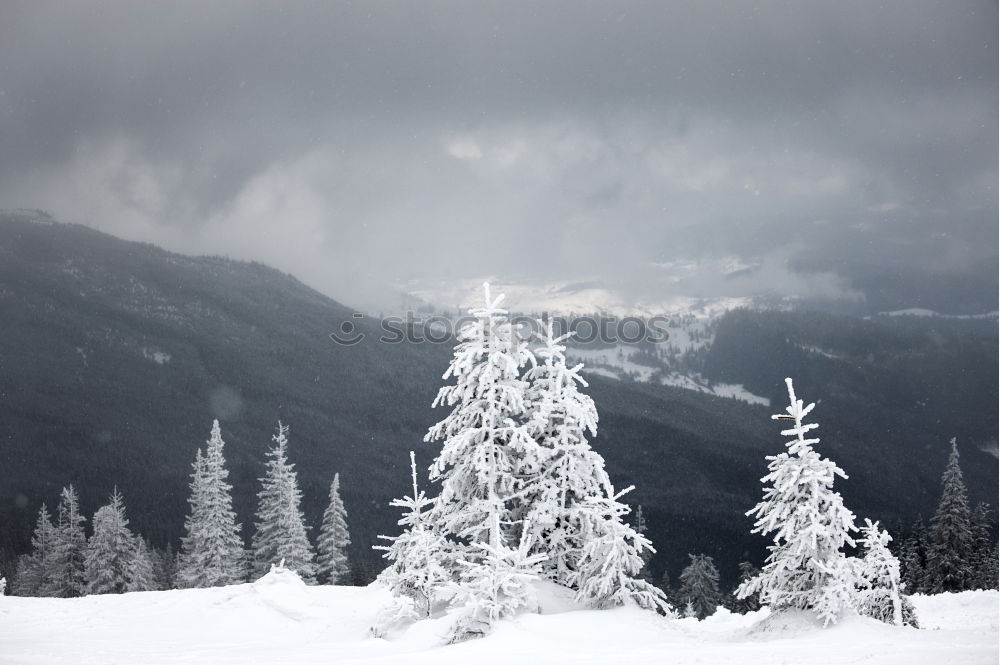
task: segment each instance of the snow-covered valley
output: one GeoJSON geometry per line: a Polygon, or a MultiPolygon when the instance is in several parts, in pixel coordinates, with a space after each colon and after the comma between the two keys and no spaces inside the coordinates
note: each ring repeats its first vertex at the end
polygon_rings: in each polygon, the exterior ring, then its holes
{"type": "Polygon", "coordinates": [[[523,614],[499,625],[488,638],[442,647],[450,616],[419,622],[384,639],[370,637],[369,629],[379,608],[390,599],[388,592],[376,584],[368,587],[306,587],[291,573],[272,573],[255,583],[205,589],[133,593],[66,599],[3,597],[0,601],[0,663],[13,665],[110,664],[250,664],[364,663],[369,664],[532,663],[737,663],[744,665],[784,663],[975,664],[998,662],[998,593],[991,590],[913,597],[922,629],[897,628],[866,618],[851,616],[826,630],[808,621],[785,621],[780,628],[756,626],[768,611],[736,616],[723,609],[701,622],[692,618],[669,620],[632,606],[603,611],[578,609],[553,586],[540,588],[540,613],[523,614]]]}

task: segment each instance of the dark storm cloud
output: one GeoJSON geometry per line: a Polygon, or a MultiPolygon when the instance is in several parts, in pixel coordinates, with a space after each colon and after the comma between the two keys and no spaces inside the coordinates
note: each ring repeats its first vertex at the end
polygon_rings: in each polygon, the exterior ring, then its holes
{"type": "MultiPolygon", "coordinates": [[[[598,277],[636,291],[672,288],[657,276],[664,262],[731,256],[762,267],[740,287],[800,293],[787,283],[798,278],[824,296],[872,289],[889,265],[894,279],[933,267],[944,276],[979,285],[988,296],[996,283],[997,16],[995,2],[743,2],[362,3],[6,3],[0,11],[0,206],[45,207],[60,217],[190,252],[222,252],[272,263],[345,300],[361,296],[362,285],[416,277],[434,279],[494,273],[543,278],[598,277]]],[[[734,282],[707,274],[682,286],[698,295],[723,294],[734,282]]]]}

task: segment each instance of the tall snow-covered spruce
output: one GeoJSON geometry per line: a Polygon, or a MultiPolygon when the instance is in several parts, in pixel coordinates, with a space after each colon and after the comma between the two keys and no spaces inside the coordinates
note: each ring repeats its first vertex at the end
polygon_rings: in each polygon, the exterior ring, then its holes
{"type": "Polygon", "coordinates": [[[785,444],[788,451],[769,457],[768,474],[761,481],[771,485],[765,487],[763,500],[746,514],[757,517],[752,533],[773,534],[773,541],[762,573],[738,586],[737,595],[741,599],[758,592],[761,604],[770,605],[772,610],[801,609],[814,611],[825,624],[837,621],[841,613],[853,606],[855,579],[854,562],[847,559],[842,550],[845,545],[855,545],[850,533],[856,531],[854,516],[844,505],[841,496],[832,488],[836,477],[847,478],[846,474],[833,462],[820,456],[813,448],[819,438],[804,438],[818,424],[802,422],[816,405],[805,406],[795,395],[792,379],[786,380],[790,403],[785,414],[773,415],[772,419],[793,421],[794,426],[780,433],[793,438],[785,444]]]}
{"type": "Polygon", "coordinates": [[[521,377],[521,368],[531,357],[527,344],[513,328],[504,309],[499,308],[503,295],[493,299],[485,283],[485,306],[469,311],[475,319],[459,331],[453,358],[443,378],[455,378],[455,384],[442,386],[432,406],[444,405],[454,407],[449,414],[429,430],[424,441],[442,441],[442,448],[431,468],[430,478],[441,483],[440,493],[431,511],[431,517],[466,555],[475,556],[472,543],[487,543],[495,548],[506,542],[519,542],[521,524],[513,508],[519,487],[518,475],[538,457],[538,447],[525,428],[525,382],[521,377]]]}
{"type": "Polygon", "coordinates": [[[93,517],[93,534],[88,543],[85,564],[88,583],[88,592],[92,594],[123,593],[129,590],[136,551],[136,538],[128,527],[124,499],[116,488],[111,497],[110,503],[100,508],[93,517]]]}
{"type": "Polygon", "coordinates": [[[87,541],[84,529],[86,520],[80,511],[78,494],[72,485],[62,490],[58,511],[58,520],[55,531],[51,573],[51,594],[45,594],[61,597],[76,597],[84,595],[87,590],[87,581],[85,568],[87,541]]]}
{"type": "Polygon", "coordinates": [[[339,473],[335,473],[329,492],[329,502],[324,514],[317,543],[317,551],[316,566],[323,582],[330,584],[338,584],[346,581],[350,573],[350,568],[346,549],[351,542],[347,524],[347,512],[340,494],[340,482],[339,473]]]}
{"type": "Polygon", "coordinates": [[[274,445],[268,452],[269,459],[265,476],[261,480],[263,487],[258,496],[259,501],[255,533],[253,541],[254,578],[262,577],[270,571],[272,565],[284,562],[284,567],[297,573],[302,580],[309,584],[315,583],[315,568],[313,547],[309,541],[303,513],[301,509],[301,492],[298,487],[297,475],[287,457],[287,434],[289,428],[279,422],[276,433],[272,438],[274,445]]]}
{"type": "Polygon", "coordinates": [[[973,536],[971,526],[971,516],[968,504],[967,493],[959,463],[959,455],[956,439],[952,438],[950,442],[951,449],[947,466],[942,477],[942,495],[930,527],[930,546],[927,554],[926,579],[927,590],[932,593],[955,592],[975,587],[975,572],[973,568],[973,536]]]}
{"type": "Polygon", "coordinates": [[[178,564],[177,577],[177,588],[196,588],[227,585],[241,582],[245,575],[243,562],[244,548],[240,533],[241,529],[232,506],[231,486],[227,481],[228,475],[223,454],[224,445],[218,420],[215,419],[205,453],[199,448],[193,467],[191,493],[188,501],[192,509],[185,522],[186,535],[182,540],[182,549],[178,564]]]}

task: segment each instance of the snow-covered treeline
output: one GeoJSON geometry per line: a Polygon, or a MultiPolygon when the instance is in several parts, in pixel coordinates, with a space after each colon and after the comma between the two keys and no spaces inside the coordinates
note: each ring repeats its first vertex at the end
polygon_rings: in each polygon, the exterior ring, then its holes
{"type": "Polygon", "coordinates": [[[73,597],[92,594],[219,586],[257,579],[281,562],[309,583],[339,583],[349,571],[346,549],[350,543],[346,510],[339,491],[339,474],[335,474],[330,489],[329,504],[317,537],[319,556],[308,537],[309,530],[300,508],[301,496],[293,463],[288,462],[288,427],[278,423],[262,483],[251,548],[247,550],[233,506],[221,428],[216,419],[204,449],[198,448],[193,465],[188,502],[190,506],[179,553],[169,544],[160,550],[129,528],[124,497],[115,489],[107,504],[94,513],[91,534],[88,540],[77,493],[72,485],[62,491],[55,521],[44,504],[40,509],[32,541],[32,552],[18,558],[11,592],[20,596],[73,597]]]}

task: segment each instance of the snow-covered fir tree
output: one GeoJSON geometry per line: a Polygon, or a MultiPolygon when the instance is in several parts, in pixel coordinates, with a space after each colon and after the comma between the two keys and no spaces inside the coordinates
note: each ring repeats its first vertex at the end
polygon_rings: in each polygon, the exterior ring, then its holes
{"type": "Polygon", "coordinates": [[[93,517],[93,534],[88,542],[85,564],[88,585],[87,590],[89,594],[123,593],[127,591],[131,580],[136,548],[136,538],[130,530],[123,497],[115,488],[108,505],[101,507],[93,517]]]}
{"type": "Polygon", "coordinates": [[[85,565],[87,541],[84,529],[86,520],[80,511],[78,494],[71,485],[62,490],[58,510],[58,516],[53,539],[50,586],[44,595],[63,597],[79,597],[87,592],[87,581],[85,565]]]}
{"type": "Polygon", "coordinates": [[[861,614],[898,626],[909,625],[916,627],[917,623],[914,608],[903,592],[898,559],[890,552],[889,545],[892,539],[888,532],[879,528],[878,522],[873,523],[866,517],[858,543],[864,553],[858,572],[858,609],[861,614]]]}
{"type": "Polygon", "coordinates": [[[205,453],[199,447],[193,467],[189,514],[185,521],[186,534],[182,540],[182,549],[178,564],[177,588],[197,588],[226,585],[240,582],[244,578],[243,543],[240,534],[241,526],[232,507],[231,485],[227,481],[228,475],[223,454],[224,443],[218,421],[215,419],[205,453]]]}
{"type": "Polygon", "coordinates": [[[387,586],[394,598],[393,603],[381,611],[373,631],[378,636],[384,634],[387,629],[399,621],[425,618],[431,615],[433,604],[438,593],[450,585],[453,577],[441,558],[447,550],[445,540],[423,512],[435,502],[418,488],[415,455],[410,451],[412,495],[393,500],[390,505],[402,508],[404,512],[398,523],[404,530],[399,536],[391,537],[382,535],[378,537],[391,542],[386,546],[374,546],[386,553],[382,556],[391,563],[377,578],[387,586]]]}
{"type": "Polygon", "coordinates": [[[630,600],[646,609],[654,609],[671,616],[675,614],[662,591],[638,576],[644,564],[641,553],[651,547],[649,541],[626,523],[625,518],[631,509],[619,499],[634,487],[630,487],[614,495],[588,499],[587,504],[590,513],[586,521],[595,528],[585,535],[582,552],[575,569],[569,577],[570,587],[577,589],[577,599],[599,609],[621,606],[630,600]]]}
{"type": "MultiPolygon", "coordinates": [[[[619,604],[631,595],[642,605],[670,611],[663,593],[641,576],[653,548],[644,535],[624,521],[630,509],[618,500],[601,456],[590,447],[587,435],[596,436],[598,416],[593,400],[579,390],[588,385],[580,374],[583,365],[569,367],[566,362],[564,343],[571,335],[555,336],[552,321],[539,321],[541,331],[535,361],[526,373],[529,434],[537,444],[538,450],[532,466],[521,478],[523,502],[532,530],[534,552],[547,555],[542,567],[544,575],[557,583],[578,590],[578,600],[596,606],[619,604]]],[[[635,524],[644,530],[646,522],[638,515],[635,524]]]]}
{"type": "Polygon", "coordinates": [[[160,588],[156,576],[154,557],[155,553],[141,537],[136,536],[133,547],[133,556],[128,569],[129,575],[127,586],[127,591],[152,591],[160,588]]]}
{"type": "MultiPolygon", "coordinates": [[[[759,610],[761,606],[759,600],[758,595],[754,593],[741,598],[736,597],[735,591],[727,596],[728,603],[727,606],[733,613],[745,614],[759,610]]],[[[760,569],[750,562],[745,561],[739,563],[739,569],[740,575],[738,585],[742,584],[756,576],[760,573],[760,569]]]]}
{"type": "Polygon", "coordinates": [[[934,593],[962,591],[973,587],[975,575],[972,564],[972,531],[966,491],[959,465],[959,454],[955,438],[950,440],[951,450],[948,463],[942,477],[942,496],[931,524],[929,549],[927,554],[926,575],[927,592],[934,593]]]}
{"type": "Polygon", "coordinates": [[[480,556],[485,552],[498,552],[505,542],[519,542],[522,515],[514,512],[514,500],[519,489],[518,476],[534,473],[539,455],[538,446],[524,427],[526,385],[520,375],[522,367],[531,356],[526,343],[512,326],[505,310],[499,307],[503,297],[491,298],[488,284],[484,284],[485,306],[470,310],[474,320],[459,331],[453,358],[443,378],[454,378],[456,384],[443,386],[432,404],[454,407],[449,414],[429,430],[424,441],[442,441],[442,448],[431,468],[431,480],[440,481],[441,490],[431,511],[435,522],[466,558],[480,556]],[[488,543],[492,549],[468,548],[471,543],[488,543]]]}
{"type": "Polygon", "coordinates": [[[42,504],[36,521],[36,525],[31,540],[32,550],[30,555],[19,557],[13,591],[17,596],[36,596],[47,595],[51,588],[53,556],[56,537],[56,530],[46,505],[42,504]]]}
{"type": "Polygon", "coordinates": [[[287,457],[287,434],[289,428],[279,422],[276,434],[272,436],[273,446],[267,453],[269,458],[265,475],[261,480],[262,488],[258,495],[258,509],[256,514],[255,531],[252,543],[255,579],[263,576],[269,572],[272,565],[284,561],[284,567],[297,573],[306,584],[315,584],[316,575],[314,550],[308,538],[304,515],[301,509],[301,492],[298,487],[297,475],[287,457]]]}
{"type": "Polygon", "coordinates": [[[788,450],[776,456],[767,456],[769,473],[761,480],[765,485],[763,500],[746,514],[757,517],[752,533],[773,534],[773,543],[761,574],[741,584],[737,591],[738,598],[758,592],[761,602],[775,610],[794,608],[812,610],[827,624],[836,621],[842,612],[850,608],[854,597],[854,564],[845,557],[842,547],[855,544],[850,534],[855,531],[854,516],[844,505],[841,497],[833,488],[835,477],[848,477],[835,463],[820,456],[812,447],[820,439],[804,437],[818,424],[802,422],[816,405],[806,405],[796,397],[792,381],[789,377],[786,382],[790,403],[785,414],[771,416],[777,420],[791,420],[795,426],[780,433],[793,438],[785,444],[788,450]]]}
{"type": "Polygon", "coordinates": [[[317,542],[317,552],[316,565],[321,581],[328,584],[342,584],[348,581],[350,568],[346,549],[351,542],[347,524],[347,512],[340,494],[340,486],[339,473],[335,473],[329,492],[329,502],[324,514],[317,542]]]}
{"type": "Polygon", "coordinates": [[[695,617],[700,620],[715,613],[716,609],[721,603],[721,595],[718,584],[719,575],[713,559],[709,556],[689,554],[690,562],[680,575],[680,586],[679,595],[687,605],[691,607],[695,617]]]}

